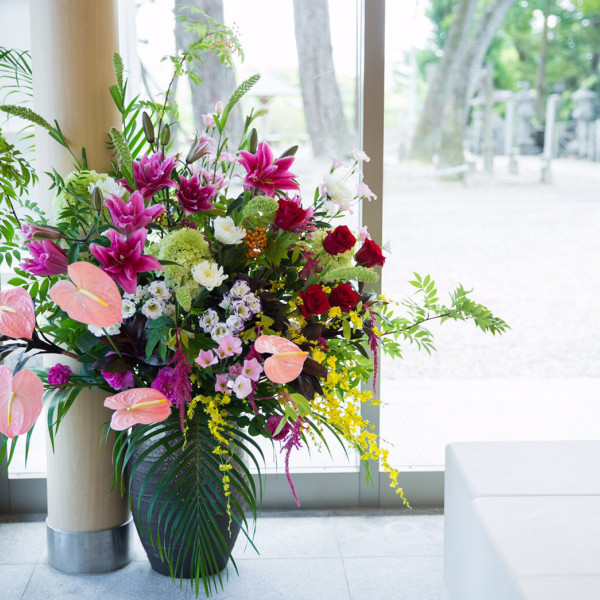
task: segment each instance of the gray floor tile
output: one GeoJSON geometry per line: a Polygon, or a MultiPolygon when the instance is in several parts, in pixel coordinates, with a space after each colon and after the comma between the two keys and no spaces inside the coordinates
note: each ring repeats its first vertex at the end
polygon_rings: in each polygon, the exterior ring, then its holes
{"type": "Polygon", "coordinates": [[[343,558],[344,566],[350,590],[351,600],[450,600],[443,583],[442,566],[444,560],[440,557],[405,557],[373,558],[343,558]]]}
{"type": "Polygon", "coordinates": [[[0,565],[0,597],[4,600],[20,600],[33,571],[35,565],[29,565],[22,564],[18,565],[0,565]]]}
{"type": "Polygon", "coordinates": [[[407,512],[396,515],[379,516],[375,515],[359,516],[336,516],[333,520],[340,546],[341,555],[345,557],[434,556],[441,556],[443,552],[443,515],[419,514],[415,512],[407,512]]]}
{"type": "Polygon", "coordinates": [[[181,590],[178,583],[173,584],[169,578],[155,573],[147,563],[134,562],[121,570],[111,573],[99,575],[67,575],[54,570],[44,564],[37,564],[21,600],[105,600],[109,598],[113,600],[130,600],[137,599],[150,600],[185,599],[189,596],[187,584],[181,590]]]}
{"type": "Polygon", "coordinates": [[[237,561],[239,576],[230,568],[229,580],[224,584],[224,590],[216,596],[216,600],[339,600],[346,600],[350,599],[341,558],[321,558],[319,559],[280,559],[262,560],[242,559],[237,561]]]}
{"type": "Polygon", "coordinates": [[[0,546],[3,550],[0,554],[0,564],[15,564],[34,563],[40,560],[46,545],[46,527],[44,522],[30,522],[28,523],[0,523],[0,546]],[[10,552],[5,550],[10,548],[10,552]]]}
{"type": "Polygon", "coordinates": [[[243,534],[239,536],[233,554],[234,558],[262,559],[277,558],[303,558],[340,557],[335,535],[335,531],[331,518],[327,516],[319,517],[258,517],[256,524],[256,532],[253,539],[254,544],[260,554],[254,549],[243,534]]]}

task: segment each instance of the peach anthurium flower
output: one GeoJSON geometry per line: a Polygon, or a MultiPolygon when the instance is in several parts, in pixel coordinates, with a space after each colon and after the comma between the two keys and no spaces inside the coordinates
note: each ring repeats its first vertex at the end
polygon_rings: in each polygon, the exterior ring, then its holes
{"type": "Polygon", "coordinates": [[[134,388],[106,398],[103,406],[116,410],[111,419],[111,428],[118,431],[124,430],[136,424],[150,424],[164,421],[171,413],[171,404],[167,397],[160,391],[150,388],[134,388]]]}
{"type": "Polygon", "coordinates": [[[295,344],[288,339],[272,335],[261,335],[256,340],[254,344],[255,350],[260,353],[271,353],[272,355],[265,360],[264,366],[264,370],[266,377],[275,383],[285,384],[296,379],[302,371],[308,352],[303,351],[295,344]]]}
{"type": "Polygon", "coordinates": [[[12,439],[29,431],[39,416],[43,407],[42,398],[44,389],[41,379],[31,371],[27,369],[19,371],[14,377],[10,368],[6,366],[0,366],[0,432],[12,439]]]}
{"type": "Polygon", "coordinates": [[[122,299],[116,284],[111,277],[99,268],[87,262],[78,262],[68,265],[68,273],[71,281],[63,280],[56,283],[50,290],[50,298],[73,319],[82,323],[99,327],[109,327],[118,323],[122,322],[122,299]]]}
{"type": "Polygon", "coordinates": [[[13,338],[24,338],[31,339],[32,334],[35,326],[35,313],[32,299],[26,290],[22,288],[14,288],[0,293],[0,334],[13,338]]]}

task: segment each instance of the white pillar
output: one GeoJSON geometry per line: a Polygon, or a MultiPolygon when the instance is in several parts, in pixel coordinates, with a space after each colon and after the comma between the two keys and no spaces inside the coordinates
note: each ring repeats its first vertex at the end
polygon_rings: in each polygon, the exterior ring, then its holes
{"type": "MultiPolygon", "coordinates": [[[[31,0],[30,11],[35,110],[51,123],[56,119],[76,156],[85,146],[89,168],[104,172],[110,168],[110,153],[106,146],[107,132],[111,127],[120,125],[120,116],[111,99],[108,87],[114,83],[112,55],[118,48],[118,0],[31,0]]],[[[118,489],[111,493],[112,479],[112,444],[101,445],[102,426],[110,420],[110,411],[102,406],[106,394],[98,390],[87,390],[79,396],[61,423],[56,440],[56,452],[48,452],[48,560],[51,566],[63,571],[77,573],[110,571],[127,564],[132,558],[130,517],[126,499],[121,497],[118,489]]],[[[54,167],[63,177],[73,170],[73,158],[43,130],[36,128],[36,166],[40,174],[54,167]]],[[[42,182],[37,189],[38,204],[49,213],[54,193],[42,182]]]]}
{"type": "Polygon", "coordinates": [[[556,113],[561,99],[560,95],[556,94],[552,94],[547,98],[546,117],[544,136],[544,146],[542,160],[542,183],[551,183],[551,162],[553,155],[555,132],[556,113]]]}

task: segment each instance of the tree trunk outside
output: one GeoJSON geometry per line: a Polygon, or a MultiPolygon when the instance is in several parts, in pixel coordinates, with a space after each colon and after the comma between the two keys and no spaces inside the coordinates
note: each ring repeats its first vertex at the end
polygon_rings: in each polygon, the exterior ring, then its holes
{"type": "MultiPolygon", "coordinates": [[[[194,120],[196,129],[203,132],[205,128],[201,117],[202,114],[213,114],[216,102],[221,101],[226,103],[236,87],[235,75],[232,69],[224,66],[216,55],[206,55],[204,59],[204,64],[194,63],[196,72],[203,81],[197,85],[190,81],[194,120]]],[[[201,9],[209,16],[222,24],[224,19],[223,0],[175,0],[175,14],[197,18],[199,17],[185,8],[190,7],[196,7],[201,9]]],[[[242,131],[242,118],[239,104],[231,113],[227,127],[228,136],[237,142],[242,131]]],[[[195,40],[192,32],[186,31],[186,24],[177,21],[175,31],[177,52],[186,47],[195,40]]]]}
{"type": "Polygon", "coordinates": [[[486,8],[469,39],[470,43],[462,61],[457,61],[451,82],[451,88],[448,94],[448,101],[443,112],[440,152],[440,167],[451,167],[464,164],[464,141],[466,136],[470,105],[478,86],[483,62],[490,45],[514,0],[496,0],[486,8]]]}
{"type": "Polygon", "coordinates": [[[545,88],[547,64],[549,49],[549,12],[547,3],[544,13],[544,18],[540,48],[540,55],[536,73],[535,88],[537,94],[536,101],[536,109],[538,121],[540,125],[544,123],[545,117],[545,88]]]}
{"type": "Polygon", "coordinates": [[[331,44],[328,0],[294,0],[294,14],[296,43],[298,56],[300,80],[305,115],[314,155],[318,156],[347,152],[351,141],[346,120],[344,116],[341,98],[335,75],[331,44]]]}
{"type": "Polygon", "coordinates": [[[420,160],[431,161],[437,149],[444,116],[444,107],[448,101],[448,97],[457,66],[463,61],[467,48],[468,33],[470,28],[477,3],[477,0],[460,0],[445,44],[442,58],[439,64],[433,80],[430,85],[424,107],[421,113],[413,138],[411,146],[411,157],[420,160]]]}

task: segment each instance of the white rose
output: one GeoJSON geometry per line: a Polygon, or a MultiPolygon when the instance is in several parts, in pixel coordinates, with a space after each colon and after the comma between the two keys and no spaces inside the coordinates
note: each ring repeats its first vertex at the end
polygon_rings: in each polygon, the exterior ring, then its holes
{"type": "Polygon", "coordinates": [[[213,262],[207,261],[203,261],[192,268],[192,275],[195,281],[210,291],[221,284],[228,276],[223,273],[223,268],[213,262]]]}
{"type": "Polygon", "coordinates": [[[242,242],[246,234],[245,228],[236,226],[232,218],[227,216],[228,217],[216,217],[214,220],[214,228],[215,238],[220,242],[227,245],[236,245],[242,242]]]}

